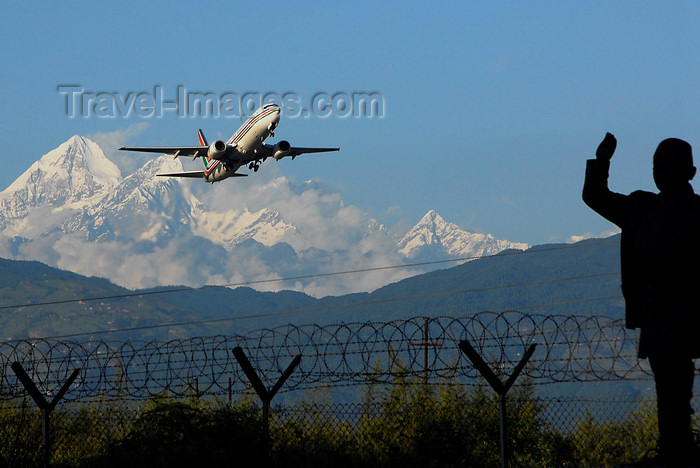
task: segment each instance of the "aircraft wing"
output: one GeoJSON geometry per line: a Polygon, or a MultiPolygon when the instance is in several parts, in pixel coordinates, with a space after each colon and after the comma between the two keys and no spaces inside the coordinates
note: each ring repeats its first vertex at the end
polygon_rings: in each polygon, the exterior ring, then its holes
{"type": "Polygon", "coordinates": [[[156,176],[165,177],[175,177],[198,178],[204,178],[205,172],[203,171],[184,171],[186,172],[164,173],[156,174],[156,176]]]}
{"type": "MultiPolygon", "coordinates": [[[[164,177],[172,177],[195,178],[204,178],[205,174],[205,171],[184,171],[186,172],[164,173],[156,174],[157,176],[164,177]]],[[[248,175],[246,174],[238,173],[234,173],[228,177],[245,177],[248,175]]]]}
{"type": "Polygon", "coordinates": [[[202,157],[206,155],[208,150],[208,146],[189,146],[187,147],[121,147],[120,150],[129,151],[143,152],[160,153],[170,155],[175,157],[184,156],[189,156],[193,158],[202,157]]]}
{"type": "Polygon", "coordinates": [[[296,146],[292,146],[287,153],[283,156],[278,159],[286,158],[287,156],[291,156],[292,160],[301,154],[308,153],[325,153],[331,151],[340,151],[340,148],[303,148],[296,146]]]}
{"type": "Polygon", "coordinates": [[[291,147],[288,154],[285,156],[290,156],[295,157],[301,154],[308,153],[315,153],[326,152],[339,151],[341,148],[313,148],[295,147],[291,147]]]}

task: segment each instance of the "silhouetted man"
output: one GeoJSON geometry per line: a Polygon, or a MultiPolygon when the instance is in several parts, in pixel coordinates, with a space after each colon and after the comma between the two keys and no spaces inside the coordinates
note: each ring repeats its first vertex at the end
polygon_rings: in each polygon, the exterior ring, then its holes
{"type": "Polygon", "coordinates": [[[683,140],[671,138],[660,143],[653,157],[653,175],[659,194],[638,190],[628,195],[611,192],[607,184],[609,165],[617,143],[614,136],[608,133],[597,149],[596,158],[587,162],[583,199],[589,207],[621,228],[621,283],[626,305],[626,328],[640,329],[639,358],[648,358],[656,384],[660,458],[673,466],[692,456],[693,440],[691,429],[691,401],[694,373],[693,358],[700,357],[700,200],[689,183],[697,169],[693,166],[691,146],[683,140]]]}

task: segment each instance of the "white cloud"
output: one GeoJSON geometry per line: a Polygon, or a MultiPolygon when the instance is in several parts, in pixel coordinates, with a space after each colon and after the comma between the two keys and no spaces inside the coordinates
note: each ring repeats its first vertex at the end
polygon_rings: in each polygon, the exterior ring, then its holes
{"type": "MultiPolygon", "coordinates": [[[[63,236],[51,245],[58,258],[54,263],[60,268],[70,270],[84,275],[104,277],[117,284],[130,289],[137,289],[171,285],[200,286],[206,284],[212,284],[210,280],[222,280],[226,277],[216,273],[216,257],[224,255],[224,250],[211,245],[205,246],[203,250],[211,253],[202,255],[202,251],[192,249],[192,239],[182,238],[174,238],[164,246],[121,241],[89,242],[77,234],[63,236]]],[[[193,239],[197,243],[207,242],[200,239],[193,239]]]]}
{"type": "Polygon", "coordinates": [[[300,281],[274,282],[255,284],[255,289],[266,290],[294,289],[316,296],[334,295],[360,291],[369,291],[420,272],[404,268],[382,269],[388,266],[401,265],[406,261],[396,253],[396,237],[357,207],[346,205],[339,194],[318,183],[310,182],[295,184],[285,177],[259,178],[255,180],[245,179],[205,187],[206,190],[197,190],[209,209],[223,208],[229,219],[234,220],[245,211],[253,213],[268,207],[278,212],[283,222],[296,228],[283,238],[296,252],[300,259],[265,260],[260,258],[260,252],[238,245],[228,253],[226,274],[229,283],[378,268],[383,268],[376,271],[339,275],[322,276],[300,281]]]}
{"type": "Polygon", "coordinates": [[[137,153],[126,153],[117,149],[128,144],[130,139],[144,131],[149,125],[146,121],[141,123],[133,124],[124,129],[110,132],[97,132],[86,137],[98,144],[108,158],[117,165],[125,176],[132,173],[141,167],[148,159],[152,159],[152,155],[145,155],[137,153]]]}
{"type": "Polygon", "coordinates": [[[566,243],[574,243],[593,238],[605,238],[613,236],[620,233],[622,231],[616,227],[615,228],[608,230],[602,232],[597,234],[589,233],[585,233],[581,235],[573,235],[569,237],[566,241],[566,243]]]}
{"type": "MultiPolygon", "coordinates": [[[[121,186],[116,211],[105,211],[110,204],[105,202],[85,207],[85,211],[70,217],[73,211],[34,206],[33,211],[0,240],[0,252],[8,257],[37,260],[84,275],[104,277],[119,285],[132,289],[169,285],[198,286],[216,284],[252,283],[252,287],[262,290],[296,289],[315,296],[338,295],[352,292],[369,291],[420,272],[404,268],[392,269],[386,266],[401,265],[406,261],[396,252],[396,237],[358,207],[345,204],[340,193],[320,182],[295,183],[286,177],[279,176],[280,169],[274,160],[268,160],[257,173],[248,178],[232,180],[212,185],[193,180],[170,181],[168,187],[151,188],[150,195],[159,194],[144,212],[135,213],[123,205],[124,200],[134,200],[124,191],[145,189],[143,185],[121,186]],[[226,246],[213,234],[239,219],[255,219],[253,215],[265,209],[275,210],[279,215],[277,227],[268,229],[257,241],[249,239],[232,247],[226,246]],[[204,204],[192,212],[187,206],[193,195],[204,204]],[[273,279],[310,276],[310,278],[285,281],[258,282],[273,279]],[[18,244],[10,239],[16,234],[31,240],[18,244]],[[331,273],[364,270],[357,273],[337,275],[331,273]],[[273,238],[284,243],[265,242],[273,238]],[[208,219],[197,221],[200,214],[208,219]],[[89,221],[100,220],[99,226],[89,221]]],[[[146,127],[142,123],[120,131],[95,134],[90,136],[119,164],[115,150],[146,127]]],[[[122,170],[125,175],[133,171],[122,161],[122,170]]],[[[126,159],[135,168],[133,154],[126,159]]]]}

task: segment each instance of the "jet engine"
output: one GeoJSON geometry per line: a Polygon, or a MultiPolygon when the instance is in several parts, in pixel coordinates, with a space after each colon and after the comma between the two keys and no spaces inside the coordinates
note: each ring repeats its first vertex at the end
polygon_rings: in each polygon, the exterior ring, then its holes
{"type": "Polygon", "coordinates": [[[220,140],[217,140],[210,145],[207,152],[208,157],[214,159],[219,160],[223,158],[226,153],[227,146],[226,143],[220,140]]]}
{"type": "Polygon", "coordinates": [[[289,154],[291,147],[290,142],[283,140],[274,145],[272,152],[274,159],[279,160],[283,158],[289,154]]]}

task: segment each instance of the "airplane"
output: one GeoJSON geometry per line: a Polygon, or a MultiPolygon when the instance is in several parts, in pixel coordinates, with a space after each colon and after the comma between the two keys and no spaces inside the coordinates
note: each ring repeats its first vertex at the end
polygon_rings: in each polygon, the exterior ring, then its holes
{"type": "Polygon", "coordinates": [[[163,147],[121,147],[120,150],[127,151],[162,153],[178,158],[180,156],[188,156],[194,158],[203,157],[205,169],[201,171],[191,171],[157,174],[157,176],[168,177],[199,178],[209,183],[213,183],[232,177],[244,177],[248,175],[236,171],[247,164],[248,168],[257,172],[262,162],[271,157],[278,161],[283,158],[289,156],[293,159],[300,154],[339,151],[341,148],[316,148],[294,147],[286,140],[282,140],[273,145],[264,143],[267,137],[273,136],[280,119],[281,107],[274,103],[268,103],[257,109],[233,135],[227,142],[220,140],[208,143],[201,129],[197,130],[200,146],[163,147]]]}

